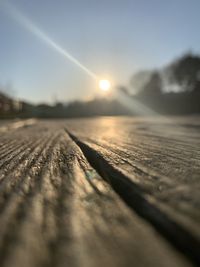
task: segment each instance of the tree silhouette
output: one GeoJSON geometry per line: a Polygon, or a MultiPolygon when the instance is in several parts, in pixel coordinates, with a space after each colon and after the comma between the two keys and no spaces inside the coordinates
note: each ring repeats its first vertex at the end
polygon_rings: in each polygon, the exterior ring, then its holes
{"type": "Polygon", "coordinates": [[[179,85],[182,89],[182,91],[189,92],[200,91],[200,57],[191,54],[187,54],[182,57],[173,63],[168,67],[170,75],[169,77],[171,83],[175,83],[179,85]]]}
{"type": "Polygon", "coordinates": [[[152,71],[147,70],[143,70],[141,71],[140,71],[136,73],[131,77],[130,81],[130,85],[132,89],[134,94],[140,93],[143,89],[143,88],[150,79],[152,74],[152,71]]]}
{"type": "Polygon", "coordinates": [[[162,90],[162,80],[158,71],[154,71],[151,75],[149,81],[147,81],[147,82],[143,87],[140,93],[138,94],[142,95],[151,96],[160,95],[162,90]]]}

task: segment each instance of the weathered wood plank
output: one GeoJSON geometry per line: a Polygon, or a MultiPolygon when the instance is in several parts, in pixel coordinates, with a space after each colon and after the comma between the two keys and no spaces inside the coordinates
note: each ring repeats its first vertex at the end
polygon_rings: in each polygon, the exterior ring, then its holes
{"type": "MultiPolygon", "coordinates": [[[[185,246],[184,250],[192,250],[188,253],[195,254],[195,258],[200,261],[199,256],[200,234],[199,230],[200,224],[200,200],[199,196],[200,180],[200,117],[194,119],[172,118],[137,119],[129,118],[103,118],[86,120],[72,121],[68,122],[66,126],[69,132],[73,134],[74,138],[98,171],[115,186],[117,191],[126,191],[121,193],[127,201],[133,202],[135,190],[153,207],[158,211],[165,215],[166,222],[161,222],[159,217],[156,225],[163,231],[167,230],[171,237],[175,241],[179,242],[180,246],[185,246]],[[124,185],[128,182],[126,178],[133,183],[129,187],[123,188],[122,181],[124,178],[124,185]],[[117,178],[121,176],[120,184],[115,185],[117,178]],[[175,223],[176,227],[166,224],[170,222],[175,223]],[[126,194],[133,194],[128,199],[126,194]],[[177,230],[180,225],[180,233],[177,230]]],[[[141,214],[145,217],[145,212],[149,217],[149,206],[141,214]]],[[[156,217],[151,214],[152,223],[156,223],[153,217],[156,217]]],[[[135,204],[130,203],[136,209],[138,209],[135,204]]]]}
{"type": "Polygon", "coordinates": [[[64,130],[64,122],[39,122],[34,125],[10,130],[1,134],[0,143],[2,150],[0,150],[0,266],[8,267],[55,266],[102,266],[174,266],[190,266],[189,262],[157,233],[150,224],[131,211],[120,199],[108,184],[103,181],[93,168],[89,164],[77,145],[71,140],[64,130]]]}

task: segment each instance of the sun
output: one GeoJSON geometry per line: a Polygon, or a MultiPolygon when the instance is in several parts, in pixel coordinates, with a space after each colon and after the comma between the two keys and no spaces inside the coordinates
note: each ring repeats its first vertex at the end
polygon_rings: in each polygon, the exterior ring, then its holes
{"type": "Polygon", "coordinates": [[[99,88],[103,91],[109,91],[109,90],[111,86],[111,84],[109,80],[103,79],[99,81],[99,88]]]}

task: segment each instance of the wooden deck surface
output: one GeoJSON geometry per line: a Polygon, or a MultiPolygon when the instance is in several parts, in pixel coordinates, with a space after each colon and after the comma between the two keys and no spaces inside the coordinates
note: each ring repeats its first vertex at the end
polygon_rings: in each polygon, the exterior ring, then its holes
{"type": "Polygon", "coordinates": [[[172,267],[200,265],[200,121],[200,117],[143,118],[119,118],[107,117],[88,119],[48,121],[31,120],[10,122],[0,122],[0,266],[5,267],[45,267],[50,266],[94,267],[155,266],[172,267]]]}

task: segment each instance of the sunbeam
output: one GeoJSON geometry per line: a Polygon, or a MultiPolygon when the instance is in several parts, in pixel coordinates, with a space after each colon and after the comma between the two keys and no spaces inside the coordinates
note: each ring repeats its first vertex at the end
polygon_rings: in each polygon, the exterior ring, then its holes
{"type": "Polygon", "coordinates": [[[13,19],[23,27],[32,33],[55,50],[73,63],[75,64],[91,77],[96,80],[98,80],[98,76],[92,71],[89,69],[78,60],[70,54],[67,50],[63,48],[59,45],[45,33],[23,14],[19,11],[20,10],[7,1],[6,1],[2,3],[5,9],[13,19]]]}
{"type": "MultiPolygon", "coordinates": [[[[33,34],[38,38],[61,55],[73,63],[81,69],[91,77],[98,83],[101,90],[106,92],[110,89],[111,85],[109,80],[103,80],[99,78],[96,74],[84,65],[67,51],[67,50],[63,48],[56,42],[45,33],[33,22],[25,15],[14,5],[7,1],[0,2],[8,14],[13,19],[24,28],[33,34]]],[[[120,102],[130,110],[132,114],[144,115],[155,116],[161,115],[157,113],[143,104],[139,101],[127,95],[116,87],[114,91],[117,98],[120,102]]]]}

